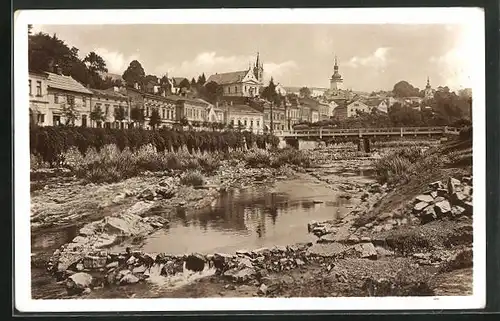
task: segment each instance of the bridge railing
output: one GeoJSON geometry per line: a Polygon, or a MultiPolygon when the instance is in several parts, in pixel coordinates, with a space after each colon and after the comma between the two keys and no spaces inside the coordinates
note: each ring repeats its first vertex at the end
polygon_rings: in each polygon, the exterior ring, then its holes
{"type": "Polygon", "coordinates": [[[460,130],[458,128],[448,127],[401,127],[379,128],[364,128],[344,129],[320,128],[313,129],[306,129],[287,131],[275,131],[274,134],[280,136],[328,136],[336,134],[352,135],[373,134],[416,134],[420,133],[425,134],[436,134],[443,133],[458,134],[460,130]]]}

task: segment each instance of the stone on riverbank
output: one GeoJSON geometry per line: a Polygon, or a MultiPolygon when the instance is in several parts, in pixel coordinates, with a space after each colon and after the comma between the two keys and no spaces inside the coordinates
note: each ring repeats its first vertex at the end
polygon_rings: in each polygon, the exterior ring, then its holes
{"type": "Polygon", "coordinates": [[[93,277],[89,274],[84,272],[80,272],[72,275],[66,280],[66,287],[68,294],[78,294],[82,293],[85,289],[90,287],[92,283],[93,279],[93,277]]]}
{"type": "Polygon", "coordinates": [[[192,254],[187,257],[185,263],[186,261],[186,269],[188,269],[195,272],[200,272],[204,269],[206,261],[204,256],[200,254],[196,253],[197,254],[192,254]]]}

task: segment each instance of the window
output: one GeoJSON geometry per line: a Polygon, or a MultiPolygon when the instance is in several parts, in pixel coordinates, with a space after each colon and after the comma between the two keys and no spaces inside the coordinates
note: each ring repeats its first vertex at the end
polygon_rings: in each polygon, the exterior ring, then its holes
{"type": "Polygon", "coordinates": [[[37,122],[41,124],[43,124],[45,121],[45,114],[38,114],[37,117],[37,122]]]}
{"type": "Polygon", "coordinates": [[[245,118],[244,122],[245,128],[247,125],[247,120],[245,118]]]}
{"type": "Polygon", "coordinates": [[[82,121],[81,126],[83,127],[87,127],[87,115],[82,115],[82,121]]]}
{"type": "Polygon", "coordinates": [[[162,109],[162,118],[165,118],[165,109],[162,109]]]}
{"type": "Polygon", "coordinates": [[[109,104],[105,104],[105,116],[108,116],[109,114],[109,104]]]}
{"type": "Polygon", "coordinates": [[[235,88],[235,93],[239,92],[238,91],[238,89],[236,85],[235,87],[234,90],[235,88]]]}
{"type": "Polygon", "coordinates": [[[253,120],[250,121],[250,126],[253,127],[253,120]]]}
{"type": "Polygon", "coordinates": [[[61,124],[61,120],[59,115],[54,115],[53,118],[53,125],[56,126],[60,125],[61,124]]]}
{"type": "Polygon", "coordinates": [[[86,98],[84,95],[82,98],[82,102],[85,106],[86,102],[86,98]]]}
{"type": "Polygon", "coordinates": [[[57,103],[55,104],[59,103],[59,97],[57,93],[55,93],[54,96],[54,103],[57,103]]]}
{"type": "Polygon", "coordinates": [[[74,105],[75,99],[75,97],[71,95],[67,95],[67,103],[70,105],[74,105]]]}
{"type": "Polygon", "coordinates": [[[33,81],[29,80],[29,95],[32,96],[32,82],[33,81]]]}
{"type": "Polygon", "coordinates": [[[231,119],[231,125],[235,126],[234,125],[234,119],[231,119]]]}
{"type": "Polygon", "coordinates": [[[228,93],[231,93],[231,87],[228,86],[227,89],[228,89],[228,93]]]}
{"type": "Polygon", "coordinates": [[[105,124],[105,128],[109,128],[107,129],[111,128],[111,126],[110,122],[106,122],[105,124]]]}
{"type": "Polygon", "coordinates": [[[42,88],[41,81],[37,81],[37,96],[42,96],[42,88]]]}
{"type": "Polygon", "coordinates": [[[256,124],[257,122],[257,127],[260,127],[260,121],[258,119],[257,121],[256,124]]]}
{"type": "Polygon", "coordinates": [[[149,107],[146,107],[146,116],[149,116],[149,107]]]}

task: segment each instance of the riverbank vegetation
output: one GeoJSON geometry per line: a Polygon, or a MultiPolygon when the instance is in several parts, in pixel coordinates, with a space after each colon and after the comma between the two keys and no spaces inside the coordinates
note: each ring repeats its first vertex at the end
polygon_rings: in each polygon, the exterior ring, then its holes
{"type": "Polygon", "coordinates": [[[190,154],[199,153],[227,153],[233,150],[251,148],[265,149],[270,148],[276,148],[280,142],[276,136],[268,134],[259,135],[249,132],[227,131],[220,132],[214,131],[180,131],[168,129],[162,129],[150,131],[137,128],[122,130],[118,129],[86,128],[66,126],[56,127],[39,127],[33,126],[30,130],[30,153],[51,166],[60,165],[65,163],[64,155],[70,148],[75,147],[84,157],[91,147],[98,152],[106,145],[115,145],[121,152],[128,148],[132,153],[147,145],[153,145],[158,152],[176,152],[186,149],[190,154]]]}

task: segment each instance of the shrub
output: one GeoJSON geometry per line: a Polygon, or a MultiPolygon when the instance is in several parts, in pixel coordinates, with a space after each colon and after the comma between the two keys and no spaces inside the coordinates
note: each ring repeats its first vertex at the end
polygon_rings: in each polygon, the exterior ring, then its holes
{"type": "Polygon", "coordinates": [[[182,175],[181,180],[180,178],[180,183],[187,186],[200,186],[204,184],[204,178],[202,174],[198,171],[197,170],[193,171],[189,171],[182,175]]]}
{"type": "Polygon", "coordinates": [[[271,156],[269,152],[261,150],[254,150],[249,152],[248,152],[246,156],[245,155],[245,160],[248,166],[255,168],[258,168],[267,167],[271,165],[271,156]]]}
{"type": "Polygon", "coordinates": [[[210,174],[214,173],[219,167],[220,167],[221,163],[220,159],[213,155],[202,155],[198,157],[198,162],[201,167],[205,173],[210,174]]]}
{"type": "Polygon", "coordinates": [[[468,126],[466,127],[461,129],[459,133],[459,139],[462,140],[468,140],[472,139],[472,126],[468,126]]]}
{"type": "Polygon", "coordinates": [[[375,164],[375,171],[377,175],[378,180],[382,183],[391,183],[401,178],[402,175],[408,172],[412,165],[412,163],[407,158],[400,156],[390,155],[379,160],[375,164]]]}
{"type": "Polygon", "coordinates": [[[288,164],[303,167],[310,167],[311,163],[311,158],[307,154],[302,151],[298,151],[293,149],[285,149],[278,152],[276,157],[273,162],[274,165],[279,167],[285,164],[288,164]]]}

